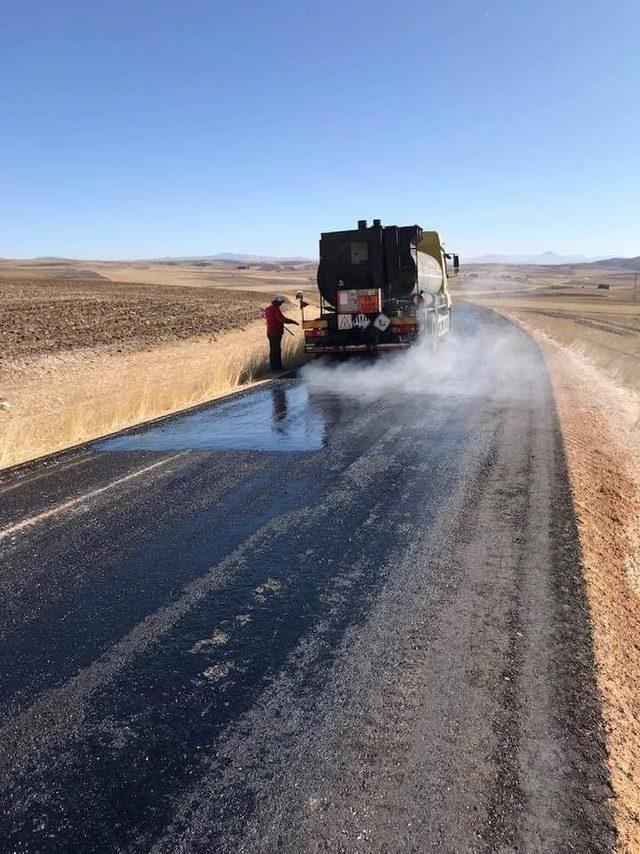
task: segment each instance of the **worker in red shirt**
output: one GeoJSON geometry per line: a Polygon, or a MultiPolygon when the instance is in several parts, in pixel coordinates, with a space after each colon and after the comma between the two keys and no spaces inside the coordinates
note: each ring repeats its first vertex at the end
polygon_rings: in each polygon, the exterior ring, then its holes
{"type": "Polygon", "coordinates": [[[266,320],[266,328],[270,349],[270,366],[272,371],[279,371],[283,370],[281,352],[281,343],[284,332],[284,328],[285,324],[290,324],[299,325],[297,321],[286,317],[282,314],[281,307],[286,300],[283,295],[277,294],[272,301],[271,304],[264,309],[264,313],[266,320]]]}

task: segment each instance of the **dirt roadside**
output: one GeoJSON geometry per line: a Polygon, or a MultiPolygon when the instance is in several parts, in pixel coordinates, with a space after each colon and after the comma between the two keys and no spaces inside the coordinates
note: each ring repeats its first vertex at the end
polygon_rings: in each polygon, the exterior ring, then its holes
{"type": "Polygon", "coordinates": [[[540,346],[548,365],[563,431],[582,552],[583,564],[591,616],[598,686],[603,698],[603,709],[620,852],[640,852],[640,555],[638,525],[640,517],[639,412],[637,399],[633,393],[616,385],[578,353],[568,349],[535,329],[528,328],[540,346]]]}

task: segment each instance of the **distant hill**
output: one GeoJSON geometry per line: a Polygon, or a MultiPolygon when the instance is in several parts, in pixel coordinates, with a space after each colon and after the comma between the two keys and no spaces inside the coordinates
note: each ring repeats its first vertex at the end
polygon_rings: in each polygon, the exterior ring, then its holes
{"type": "Polygon", "coordinates": [[[548,251],[543,253],[534,255],[507,255],[491,254],[469,259],[463,259],[465,263],[478,264],[532,265],[543,265],[541,266],[586,263],[594,259],[589,259],[582,255],[560,255],[552,251],[548,251]]]}
{"type": "Polygon", "coordinates": [[[616,257],[612,258],[602,259],[589,263],[588,266],[592,266],[609,269],[620,269],[629,270],[635,272],[640,272],[640,256],[630,258],[616,257]]]}

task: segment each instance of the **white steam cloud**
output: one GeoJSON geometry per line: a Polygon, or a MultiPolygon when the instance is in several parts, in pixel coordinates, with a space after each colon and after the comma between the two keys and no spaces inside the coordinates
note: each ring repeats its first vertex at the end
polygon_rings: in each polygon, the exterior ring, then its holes
{"type": "Polygon", "coordinates": [[[521,329],[490,311],[469,306],[459,308],[454,316],[455,326],[451,333],[442,340],[435,353],[426,338],[407,351],[380,354],[374,361],[356,356],[341,362],[315,361],[302,368],[302,376],[310,394],[333,395],[364,403],[400,398],[406,395],[485,395],[490,393],[514,398],[531,396],[530,381],[534,373],[540,376],[540,364],[536,346],[521,329]]]}

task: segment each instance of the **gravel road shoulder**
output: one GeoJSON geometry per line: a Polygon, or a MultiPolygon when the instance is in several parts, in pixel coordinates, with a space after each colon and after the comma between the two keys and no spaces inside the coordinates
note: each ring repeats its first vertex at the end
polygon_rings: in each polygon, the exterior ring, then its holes
{"type": "Polygon", "coordinates": [[[638,407],[633,394],[617,387],[576,353],[533,331],[539,342],[548,363],[563,433],[578,526],[592,627],[598,686],[603,698],[603,710],[620,850],[627,852],[640,852],[640,554],[637,523],[640,518],[640,489],[638,407]]]}

